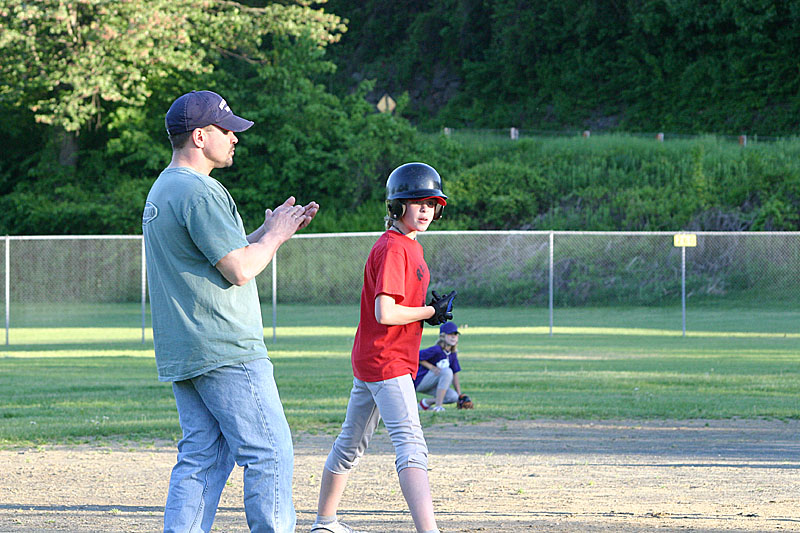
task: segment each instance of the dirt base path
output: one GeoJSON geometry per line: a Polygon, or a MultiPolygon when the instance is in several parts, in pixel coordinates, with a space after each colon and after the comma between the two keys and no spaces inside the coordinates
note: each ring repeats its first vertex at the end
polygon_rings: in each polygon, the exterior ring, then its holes
{"type": "MultiPolygon", "coordinates": [[[[523,422],[503,421],[473,425],[441,425],[425,428],[430,451],[431,480],[437,518],[442,532],[632,531],[800,531],[800,422],[738,420],[601,422],[536,420],[523,422]]],[[[110,446],[50,447],[0,451],[0,532],[159,532],[170,470],[176,457],[173,444],[159,443],[151,447],[116,443],[110,446]]],[[[385,431],[376,436],[365,458],[351,477],[339,516],[357,528],[372,532],[413,532],[413,525],[398,486],[391,446],[385,431]]],[[[333,435],[296,435],[295,500],[298,516],[298,532],[306,532],[314,516],[320,472],[333,435]]],[[[247,532],[242,502],[241,469],[236,468],[224,493],[213,531],[247,532]]]]}

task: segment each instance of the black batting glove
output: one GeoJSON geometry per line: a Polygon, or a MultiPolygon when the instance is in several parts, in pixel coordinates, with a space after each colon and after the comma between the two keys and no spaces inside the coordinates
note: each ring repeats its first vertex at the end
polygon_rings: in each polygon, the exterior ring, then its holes
{"type": "Polygon", "coordinates": [[[433,307],[435,311],[433,316],[425,320],[426,323],[433,326],[439,325],[452,319],[453,317],[452,311],[454,298],[458,294],[455,290],[450,293],[441,297],[436,291],[432,291],[432,299],[428,305],[433,307]]]}

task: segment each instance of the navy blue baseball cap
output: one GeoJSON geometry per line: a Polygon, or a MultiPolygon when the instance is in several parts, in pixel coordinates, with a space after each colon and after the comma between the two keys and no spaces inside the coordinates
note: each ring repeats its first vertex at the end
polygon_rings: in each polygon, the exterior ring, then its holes
{"type": "Polygon", "coordinates": [[[211,125],[215,125],[227,130],[238,132],[244,131],[253,126],[253,122],[234,115],[227,103],[219,94],[211,91],[205,90],[201,91],[192,91],[181,96],[173,102],[166,114],[165,121],[167,132],[172,135],[188,132],[211,125]]]}
{"type": "Polygon", "coordinates": [[[440,334],[459,334],[457,326],[454,322],[446,322],[440,326],[440,334]]]}

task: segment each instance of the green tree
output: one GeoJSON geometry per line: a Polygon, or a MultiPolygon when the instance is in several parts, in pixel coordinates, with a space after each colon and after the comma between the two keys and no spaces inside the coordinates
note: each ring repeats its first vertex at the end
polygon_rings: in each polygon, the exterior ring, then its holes
{"type": "Polygon", "coordinates": [[[153,84],[178,72],[200,75],[212,70],[210,55],[232,55],[253,61],[264,60],[260,47],[262,38],[268,34],[302,36],[322,46],[337,40],[343,27],[338,17],[301,5],[271,4],[265,7],[249,7],[234,1],[148,0],[42,0],[35,2],[24,0],[0,0],[0,13],[5,23],[0,38],[0,96],[6,101],[32,110],[37,120],[73,133],[90,126],[99,127],[104,116],[117,107],[141,107],[152,93],[153,84]]]}
{"type": "Polygon", "coordinates": [[[331,0],[332,11],[353,21],[349,31],[331,53],[341,69],[337,83],[351,86],[354,79],[376,79],[375,99],[385,91],[396,93],[407,91],[413,97],[405,115],[422,126],[545,129],[622,129],[629,131],[705,132],[770,135],[795,134],[798,126],[800,79],[796,74],[800,42],[800,3],[781,0],[563,0],[559,2],[507,0],[412,0],[404,2],[381,0],[331,0]]]}
{"type": "MultiPolygon", "coordinates": [[[[56,143],[24,151],[25,136],[11,131],[18,156],[0,162],[0,231],[14,234],[137,233],[141,227],[141,208],[150,185],[171,156],[164,125],[164,113],[175,96],[193,89],[211,89],[223,94],[239,114],[255,121],[255,126],[242,134],[236,164],[218,175],[233,193],[248,228],[260,224],[265,207],[281,202],[290,192],[303,201],[318,200],[324,208],[314,225],[314,231],[340,231],[343,213],[348,213],[348,229],[381,228],[381,202],[386,174],[394,167],[419,153],[417,134],[407,121],[395,115],[378,113],[364,98],[372,86],[366,81],[344,98],[328,92],[324,83],[335,67],[325,56],[326,45],[335,40],[344,28],[336,17],[303,5],[270,4],[264,7],[236,6],[260,29],[248,47],[238,41],[235,49],[222,48],[221,41],[201,42],[191,28],[192,47],[206,58],[192,69],[164,66],[164,75],[147,81],[147,94],[122,102],[99,99],[100,108],[85,110],[90,119],[72,134],[80,134],[80,157],[73,166],[53,165],[56,143]]],[[[34,124],[33,111],[17,104],[14,115],[25,120],[25,134],[32,129],[38,134],[56,124],[65,133],[69,115],[51,116],[34,124]]],[[[205,2],[202,7],[231,8],[231,2],[205,2]]],[[[398,110],[402,110],[407,99],[399,98],[398,110]]],[[[228,31],[220,21],[218,32],[228,31]]]]}
{"type": "Polygon", "coordinates": [[[0,228],[9,233],[126,233],[139,231],[139,207],[154,176],[170,156],[162,122],[165,109],[176,95],[194,88],[214,88],[225,75],[213,71],[221,65],[242,64],[253,77],[252,69],[276,62],[271,45],[273,38],[319,50],[338,39],[345,28],[339,18],[301,0],[252,6],[230,1],[103,0],[43,1],[0,0],[2,23],[0,41],[0,108],[19,121],[10,136],[10,155],[0,162],[0,228]]]}

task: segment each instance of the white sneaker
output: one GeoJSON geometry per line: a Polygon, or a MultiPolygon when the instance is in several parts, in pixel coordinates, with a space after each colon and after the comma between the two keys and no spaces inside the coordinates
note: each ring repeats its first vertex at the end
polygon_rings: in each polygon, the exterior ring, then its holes
{"type": "Polygon", "coordinates": [[[445,407],[436,405],[430,408],[430,410],[434,412],[441,412],[445,411],[445,407]]]}
{"type": "Polygon", "coordinates": [[[363,533],[365,532],[360,532],[353,529],[349,526],[336,520],[335,522],[323,525],[315,522],[311,528],[311,533],[363,533]]]}

